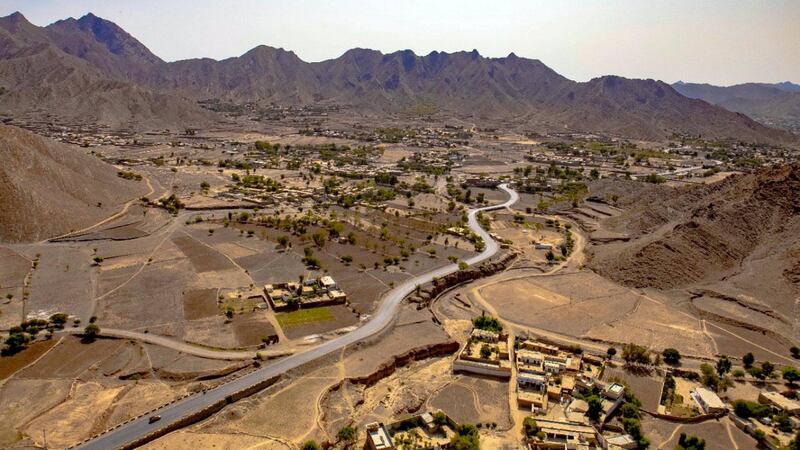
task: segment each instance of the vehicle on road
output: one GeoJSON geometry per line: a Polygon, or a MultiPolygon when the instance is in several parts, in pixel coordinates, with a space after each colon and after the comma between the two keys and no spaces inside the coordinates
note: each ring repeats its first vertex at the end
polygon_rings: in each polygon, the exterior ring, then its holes
{"type": "Polygon", "coordinates": [[[148,420],[148,423],[152,423],[151,424],[160,420],[161,420],[161,416],[159,415],[152,415],[154,416],[150,416],[148,420]]]}

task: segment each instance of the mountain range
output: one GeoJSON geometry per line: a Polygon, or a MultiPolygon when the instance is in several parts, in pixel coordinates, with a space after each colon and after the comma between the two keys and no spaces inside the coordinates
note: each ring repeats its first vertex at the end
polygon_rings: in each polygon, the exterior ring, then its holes
{"type": "Polygon", "coordinates": [[[14,118],[95,123],[117,128],[170,128],[209,125],[220,118],[197,104],[201,100],[218,99],[225,102],[294,105],[325,103],[343,105],[356,114],[378,116],[407,111],[423,105],[445,115],[470,119],[503,119],[533,129],[591,131],[644,139],[666,139],[676,134],[793,145],[799,143],[796,135],[764,126],[743,115],[684,95],[665,82],[606,76],[579,83],[563,77],[538,60],[522,58],[513,54],[500,58],[486,58],[476,51],[451,53],[435,52],[422,56],[408,50],[385,54],[374,50],[352,49],[337,58],[314,63],[303,62],[294,52],[259,45],[241,56],[217,61],[207,58],[165,62],[114,23],[90,14],[78,19],[68,18],[42,28],[32,24],[19,12],[0,19],[0,113],[14,118]]]}
{"type": "Polygon", "coordinates": [[[800,130],[800,85],[789,82],[771,84],[761,83],[746,83],[726,87],[703,84],[678,82],[672,85],[676,90],[687,97],[700,99],[713,104],[721,106],[731,111],[739,112],[766,123],[787,124],[790,129],[800,130]]]}

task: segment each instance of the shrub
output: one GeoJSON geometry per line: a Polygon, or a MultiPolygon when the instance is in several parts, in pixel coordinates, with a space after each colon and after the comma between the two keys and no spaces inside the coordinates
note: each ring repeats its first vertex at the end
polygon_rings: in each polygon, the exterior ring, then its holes
{"type": "Polygon", "coordinates": [[[355,441],[357,436],[356,429],[350,426],[345,426],[340,429],[337,433],[337,438],[339,441],[350,442],[355,441]]]}

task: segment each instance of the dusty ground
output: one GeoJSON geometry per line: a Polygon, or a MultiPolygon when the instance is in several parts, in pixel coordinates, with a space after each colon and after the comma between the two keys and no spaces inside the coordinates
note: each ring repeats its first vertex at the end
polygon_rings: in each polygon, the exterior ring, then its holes
{"type": "Polygon", "coordinates": [[[241,364],[200,359],[157,347],[140,345],[129,341],[109,339],[100,339],[90,344],[83,343],[73,336],[37,344],[13,357],[0,357],[0,371],[8,376],[0,386],[0,447],[25,446],[34,443],[43,444],[45,437],[42,430],[48,429],[46,438],[49,446],[56,448],[69,446],[97,432],[141,414],[186,392],[196,390],[200,384],[192,380],[198,376],[210,377],[206,384],[215,384],[215,374],[221,375],[237,369],[241,364]]]}

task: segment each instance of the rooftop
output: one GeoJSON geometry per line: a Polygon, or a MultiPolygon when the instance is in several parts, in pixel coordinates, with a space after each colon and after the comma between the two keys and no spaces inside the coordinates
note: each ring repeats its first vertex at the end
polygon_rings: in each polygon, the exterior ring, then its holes
{"type": "Polygon", "coordinates": [[[382,424],[375,422],[367,425],[367,431],[369,439],[372,441],[374,447],[379,450],[384,449],[388,449],[392,448],[392,442],[390,437],[388,433],[382,424]]]}

